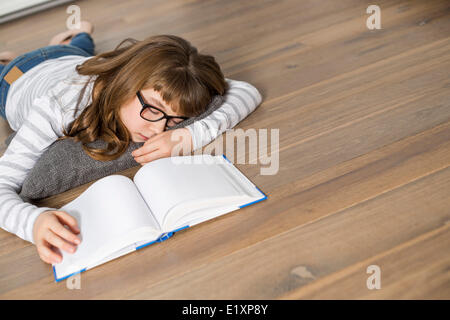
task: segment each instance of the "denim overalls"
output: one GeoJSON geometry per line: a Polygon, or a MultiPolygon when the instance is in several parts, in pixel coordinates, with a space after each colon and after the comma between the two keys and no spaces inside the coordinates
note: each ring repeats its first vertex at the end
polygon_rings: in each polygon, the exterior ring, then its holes
{"type": "Polygon", "coordinates": [[[40,63],[49,59],[53,59],[69,55],[76,55],[89,57],[94,55],[94,48],[95,46],[92,38],[88,33],[82,32],[73,37],[69,45],[56,45],[48,46],[38,49],[32,51],[19,56],[6,65],[0,65],[0,115],[6,120],[6,115],[5,111],[7,95],[10,85],[24,73],[40,63]]]}

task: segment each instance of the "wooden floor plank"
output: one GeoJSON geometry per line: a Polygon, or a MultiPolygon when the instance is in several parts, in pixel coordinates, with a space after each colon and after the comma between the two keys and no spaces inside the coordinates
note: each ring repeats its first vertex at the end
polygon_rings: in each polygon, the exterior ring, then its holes
{"type": "MultiPolygon", "coordinates": [[[[450,48],[450,39],[445,39],[401,56],[387,63],[374,64],[372,68],[361,68],[347,75],[334,78],[300,90],[296,94],[272,103],[267,103],[262,111],[264,117],[256,118],[249,117],[241,123],[239,127],[248,128],[281,128],[279,152],[326,134],[339,128],[383,112],[422,97],[432,96],[434,90],[443,91],[450,84],[446,70],[450,67],[450,56],[446,54],[450,48]],[[289,120],[295,118],[295,122],[289,120]],[[322,94],[325,90],[327,95],[322,94]]],[[[249,163],[242,160],[258,158],[257,149],[250,149],[245,155],[245,159],[239,158],[233,159],[233,155],[226,156],[237,163],[249,163]]],[[[252,169],[251,176],[256,176],[256,172],[252,169]]]]}
{"type": "Polygon", "coordinates": [[[341,270],[336,273],[320,279],[280,297],[280,299],[447,299],[450,294],[450,273],[448,267],[450,263],[450,256],[448,248],[450,247],[450,220],[445,225],[417,237],[398,246],[341,270]],[[377,265],[380,269],[380,288],[368,290],[366,282],[373,272],[367,272],[367,266],[377,265]]]}
{"type": "MultiPolygon", "coordinates": [[[[318,44],[313,44],[303,50],[288,57],[284,56],[281,60],[266,61],[265,64],[251,69],[237,72],[231,72],[230,77],[241,78],[254,83],[257,87],[262,89],[264,95],[268,101],[274,97],[278,98],[304,87],[343,73],[383,60],[401,53],[448,37],[450,26],[446,23],[445,16],[448,3],[442,0],[423,13],[420,8],[405,19],[393,20],[394,25],[378,34],[362,31],[365,36],[354,36],[351,32],[342,30],[344,35],[337,41],[330,41],[318,44]],[[380,37],[385,45],[364,54],[368,47],[374,47],[373,41],[380,37]],[[420,20],[424,17],[434,22],[420,26],[420,20]],[[402,45],[398,46],[400,40],[402,45]]],[[[353,27],[349,26],[349,30],[359,29],[365,27],[355,24],[353,27]]],[[[226,75],[231,70],[225,69],[226,75]]],[[[322,38],[327,33],[323,31],[322,38]]]]}
{"type": "Polygon", "coordinates": [[[248,168],[245,172],[264,191],[271,192],[284,185],[300,179],[343,162],[362,155],[376,149],[433,127],[450,119],[450,109],[448,104],[450,91],[438,90],[432,94],[418,97],[410,100],[402,101],[397,105],[390,106],[382,113],[378,113],[369,116],[362,121],[356,121],[327,132],[288,148],[280,153],[279,169],[276,175],[276,179],[270,179],[265,176],[258,175],[259,171],[256,166],[248,168]]]}
{"type": "MultiPolygon", "coordinates": [[[[318,221],[280,234],[209,264],[154,285],[148,285],[146,289],[128,298],[152,298],[156,299],[175,298],[200,299],[207,297],[218,299],[246,299],[250,297],[258,299],[272,299],[349,265],[350,262],[356,262],[389,249],[399,244],[410,240],[426,232],[440,227],[450,219],[448,191],[450,187],[450,166],[402,187],[318,221]],[[210,284],[207,288],[204,283],[210,284]]],[[[447,250],[444,260],[448,261],[449,255],[447,250]]],[[[361,285],[366,286],[366,277],[361,285]]],[[[445,238],[448,245],[448,233],[445,238]]],[[[340,294],[345,297],[345,293],[340,294]]]]}

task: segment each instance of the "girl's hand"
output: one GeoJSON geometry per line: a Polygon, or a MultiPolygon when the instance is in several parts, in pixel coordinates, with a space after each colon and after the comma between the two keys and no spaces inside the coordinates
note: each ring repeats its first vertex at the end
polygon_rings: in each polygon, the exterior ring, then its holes
{"type": "Polygon", "coordinates": [[[62,261],[62,256],[53,249],[58,248],[70,253],[74,253],[76,249],[76,245],[80,243],[80,239],[75,235],[80,233],[76,219],[71,216],[67,213],[62,211],[46,211],[41,213],[35,221],[33,228],[33,238],[39,255],[42,260],[47,263],[58,263],[62,261]],[[69,226],[70,230],[64,227],[64,224],[69,226]]]}
{"type": "Polygon", "coordinates": [[[162,132],[148,139],[142,147],[132,152],[135,161],[143,165],[157,159],[174,156],[187,155],[191,154],[192,148],[192,138],[190,132],[186,127],[162,132]]]}

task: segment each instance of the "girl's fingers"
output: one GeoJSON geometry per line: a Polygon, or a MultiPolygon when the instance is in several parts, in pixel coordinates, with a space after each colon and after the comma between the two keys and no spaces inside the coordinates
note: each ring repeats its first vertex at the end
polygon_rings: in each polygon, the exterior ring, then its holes
{"type": "Polygon", "coordinates": [[[158,149],[159,148],[159,144],[156,142],[148,142],[151,140],[147,140],[145,144],[141,147],[132,152],[133,157],[135,157],[135,159],[140,156],[144,155],[150,152],[152,152],[158,149]]]}
{"type": "Polygon", "coordinates": [[[48,230],[47,234],[45,238],[46,241],[55,247],[63,250],[69,253],[74,253],[76,249],[76,247],[70,244],[51,230],[48,230]]]}
{"type": "Polygon", "coordinates": [[[155,150],[142,156],[138,157],[135,158],[135,161],[140,163],[141,164],[145,164],[155,160],[158,159],[165,157],[164,152],[160,150],[162,149],[159,149],[155,150]]]}
{"type": "Polygon", "coordinates": [[[60,222],[55,219],[54,221],[49,227],[53,232],[65,240],[76,244],[78,245],[81,242],[79,238],[72,232],[63,226],[60,222]]]}
{"type": "Polygon", "coordinates": [[[38,251],[40,256],[43,261],[51,264],[52,263],[58,263],[62,261],[62,256],[56,253],[45,245],[42,245],[38,247],[38,251]]]}
{"type": "Polygon", "coordinates": [[[63,211],[55,211],[55,214],[58,218],[60,220],[65,224],[69,226],[69,227],[72,231],[73,232],[77,234],[80,233],[80,229],[79,229],[77,220],[73,217],[67,213],[63,211]]]}

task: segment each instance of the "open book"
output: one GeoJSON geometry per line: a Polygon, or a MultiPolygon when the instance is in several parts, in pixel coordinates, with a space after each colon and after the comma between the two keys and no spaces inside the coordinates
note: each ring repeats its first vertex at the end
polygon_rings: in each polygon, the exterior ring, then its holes
{"type": "Polygon", "coordinates": [[[81,241],[73,255],[61,250],[62,262],[53,265],[54,277],[57,282],[154,243],[166,240],[178,231],[268,198],[224,156],[195,155],[159,159],[146,164],[139,169],[132,180],[122,175],[110,175],[95,182],[78,197],[59,209],[68,213],[77,219],[81,231],[79,235],[81,241]]]}

